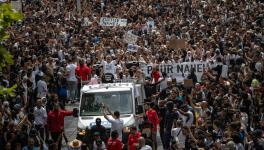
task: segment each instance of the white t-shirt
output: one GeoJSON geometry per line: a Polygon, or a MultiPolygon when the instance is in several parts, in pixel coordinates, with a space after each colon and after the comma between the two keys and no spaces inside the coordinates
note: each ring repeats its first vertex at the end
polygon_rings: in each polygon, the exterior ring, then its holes
{"type": "Polygon", "coordinates": [[[147,145],[146,145],[142,147],[141,146],[140,150],[152,150],[151,146],[147,145]]]}
{"type": "Polygon", "coordinates": [[[37,89],[39,98],[40,97],[46,97],[48,91],[46,82],[42,80],[39,80],[37,83],[37,89]]]}
{"type": "Polygon", "coordinates": [[[109,118],[108,120],[111,124],[111,132],[115,130],[118,132],[120,140],[122,140],[122,136],[123,124],[124,124],[122,120],[120,119],[111,119],[109,118]]]}
{"type": "Polygon", "coordinates": [[[261,62],[256,62],[255,67],[256,70],[260,72],[261,72],[263,68],[261,67],[263,66],[261,62]]]}
{"type": "Polygon", "coordinates": [[[34,107],[34,119],[35,117],[34,122],[34,124],[37,125],[45,125],[47,122],[47,113],[44,107],[38,108],[39,107],[34,107]]]}
{"type": "Polygon", "coordinates": [[[179,144],[180,148],[185,148],[185,143],[186,137],[183,133],[181,128],[173,128],[171,132],[171,136],[175,139],[178,144],[179,144]]]}
{"type": "Polygon", "coordinates": [[[77,81],[76,75],[75,74],[75,70],[77,66],[74,64],[68,64],[66,68],[67,72],[69,73],[67,77],[67,81],[77,81]]]}
{"type": "Polygon", "coordinates": [[[111,61],[110,63],[105,62],[107,61],[102,61],[103,68],[103,72],[106,73],[110,73],[114,75],[115,73],[116,68],[115,65],[115,61],[111,61]]]}
{"type": "Polygon", "coordinates": [[[183,126],[191,127],[193,123],[194,119],[193,113],[190,111],[189,111],[185,113],[189,114],[188,115],[188,117],[180,113],[179,112],[179,117],[182,118],[183,122],[183,126]]]}
{"type": "Polygon", "coordinates": [[[158,80],[161,81],[160,83],[160,93],[162,91],[165,89],[169,86],[167,85],[167,80],[168,80],[168,78],[165,78],[165,79],[163,78],[162,77],[158,80]],[[163,80],[164,79],[164,80],[163,80]],[[161,80],[162,80],[162,81],[161,80]]]}

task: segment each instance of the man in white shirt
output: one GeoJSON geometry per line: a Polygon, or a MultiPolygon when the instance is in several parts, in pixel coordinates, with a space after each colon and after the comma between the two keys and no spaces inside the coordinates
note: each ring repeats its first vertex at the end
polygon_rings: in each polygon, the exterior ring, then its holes
{"type": "Polygon", "coordinates": [[[120,113],[117,111],[114,112],[114,114],[111,112],[109,108],[104,108],[103,112],[105,119],[109,121],[111,124],[111,132],[115,130],[117,131],[119,135],[119,138],[122,142],[122,136],[123,124],[123,120],[120,119],[120,113]],[[107,115],[108,114],[110,114],[114,119],[109,118],[107,115]]]}
{"type": "Polygon", "coordinates": [[[179,149],[183,149],[185,148],[185,144],[186,136],[188,132],[188,128],[187,127],[183,127],[182,125],[182,121],[180,120],[178,120],[177,123],[178,127],[172,129],[171,134],[174,139],[176,142],[177,146],[179,149]]]}
{"type": "Polygon", "coordinates": [[[181,105],[181,109],[177,112],[179,112],[179,116],[183,121],[183,126],[191,127],[193,123],[194,119],[194,117],[193,113],[189,110],[188,105],[183,105],[182,107],[181,105]]]}
{"type": "Polygon", "coordinates": [[[45,73],[41,72],[39,74],[39,81],[37,83],[37,92],[38,90],[37,95],[40,99],[40,97],[46,97],[48,92],[47,85],[47,83],[43,80],[43,76],[44,74],[45,73]]]}
{"type": "Polygon", "coordinates": [[[66,70],[67,72],[66,73],[68,86],[69,94],[69,99],[73,102],[75,100],[77,91],[77,80],[76,76],[75,71],[77,67],[77,66],[73,61],[73,59],[69,59],[68,65],[66,66],[66,70]]]}
{"type": "Polygon", "coordinates": [[[116,63],[114,59],[113,61],[111,55],[107,55],[106,58],[106,62],[105,59],[103,62],[102,60],[103,72],[104,74],[109,73],[113,74],[114,75],[116,71],[115,66],[116,63]]]}
{"type": "Polygon", "coordinates": [[[34,108],[34,113],[33,111],[34,117],[34,124],[36,129],[39,133],[41,138],[44,139],[44,128],[45,130],[44,126],[46,125],[47,121],[47,114],[46,110],[42,105],[42,100],[40,99],[38,99],[36,103],[36,106],[34,108]]]}
{"type": "Polygon", "coordinates": [[[152,150],[152,147],[148,145],[146,145],[144,137],[140,137],[138,140],[139,145],[140,149],[141,150],[152,150]]]}

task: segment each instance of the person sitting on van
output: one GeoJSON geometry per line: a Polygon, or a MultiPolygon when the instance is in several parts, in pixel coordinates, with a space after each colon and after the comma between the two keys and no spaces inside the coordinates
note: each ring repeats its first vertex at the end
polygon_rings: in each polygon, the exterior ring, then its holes
{"type": "Polygon", "coordinates": [[[91,127],[91,135],[94,135],[95,132],[99,132],[100,134],[101,139],[105,142],[107,141],[106,131],[105,127],[101,125],[101,119],[100,118],[96,118],[95,122],[96,124],[91,127]]]}
{"type": "Polygon", "coordinates": [[[105,150],[106,149],[106,145],[104,141],[101,139],[100,134],[99,132],[95,132],[94,134],[93,149],[94,150],[105,150]]]}

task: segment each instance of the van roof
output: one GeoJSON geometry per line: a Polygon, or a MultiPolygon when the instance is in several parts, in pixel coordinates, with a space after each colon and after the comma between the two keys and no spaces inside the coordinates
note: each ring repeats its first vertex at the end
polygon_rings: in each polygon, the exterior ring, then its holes
{"type": "Polygon", "coordinates": [[[87,85],[84,85],[81,90],[81,92],[85,92],[84,93],[92,91],[97,92],[102,92],[107,90],[108,91],[122,91],[126,90],[125,91],[129,89],[129,88],[133,88],[133,83],[108,83],[106,84],[87,85]]]}

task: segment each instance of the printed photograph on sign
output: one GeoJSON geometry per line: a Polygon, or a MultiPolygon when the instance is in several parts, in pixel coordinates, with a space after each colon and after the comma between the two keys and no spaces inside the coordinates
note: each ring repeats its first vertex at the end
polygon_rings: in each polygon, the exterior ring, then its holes
{"type": "Polygon", "coordinates": [[[127,50],[131,52],[137,52],[138,49],[138,45],[130,44],[128,44],[127,50]]]}
{"type": "Polygon", "coordinates": [[[127,43],[131,44],[135,44],[137,42],[138,36],[135,35],[131,33],[127,32],[124,36],[124,41],[127,43]]]}

